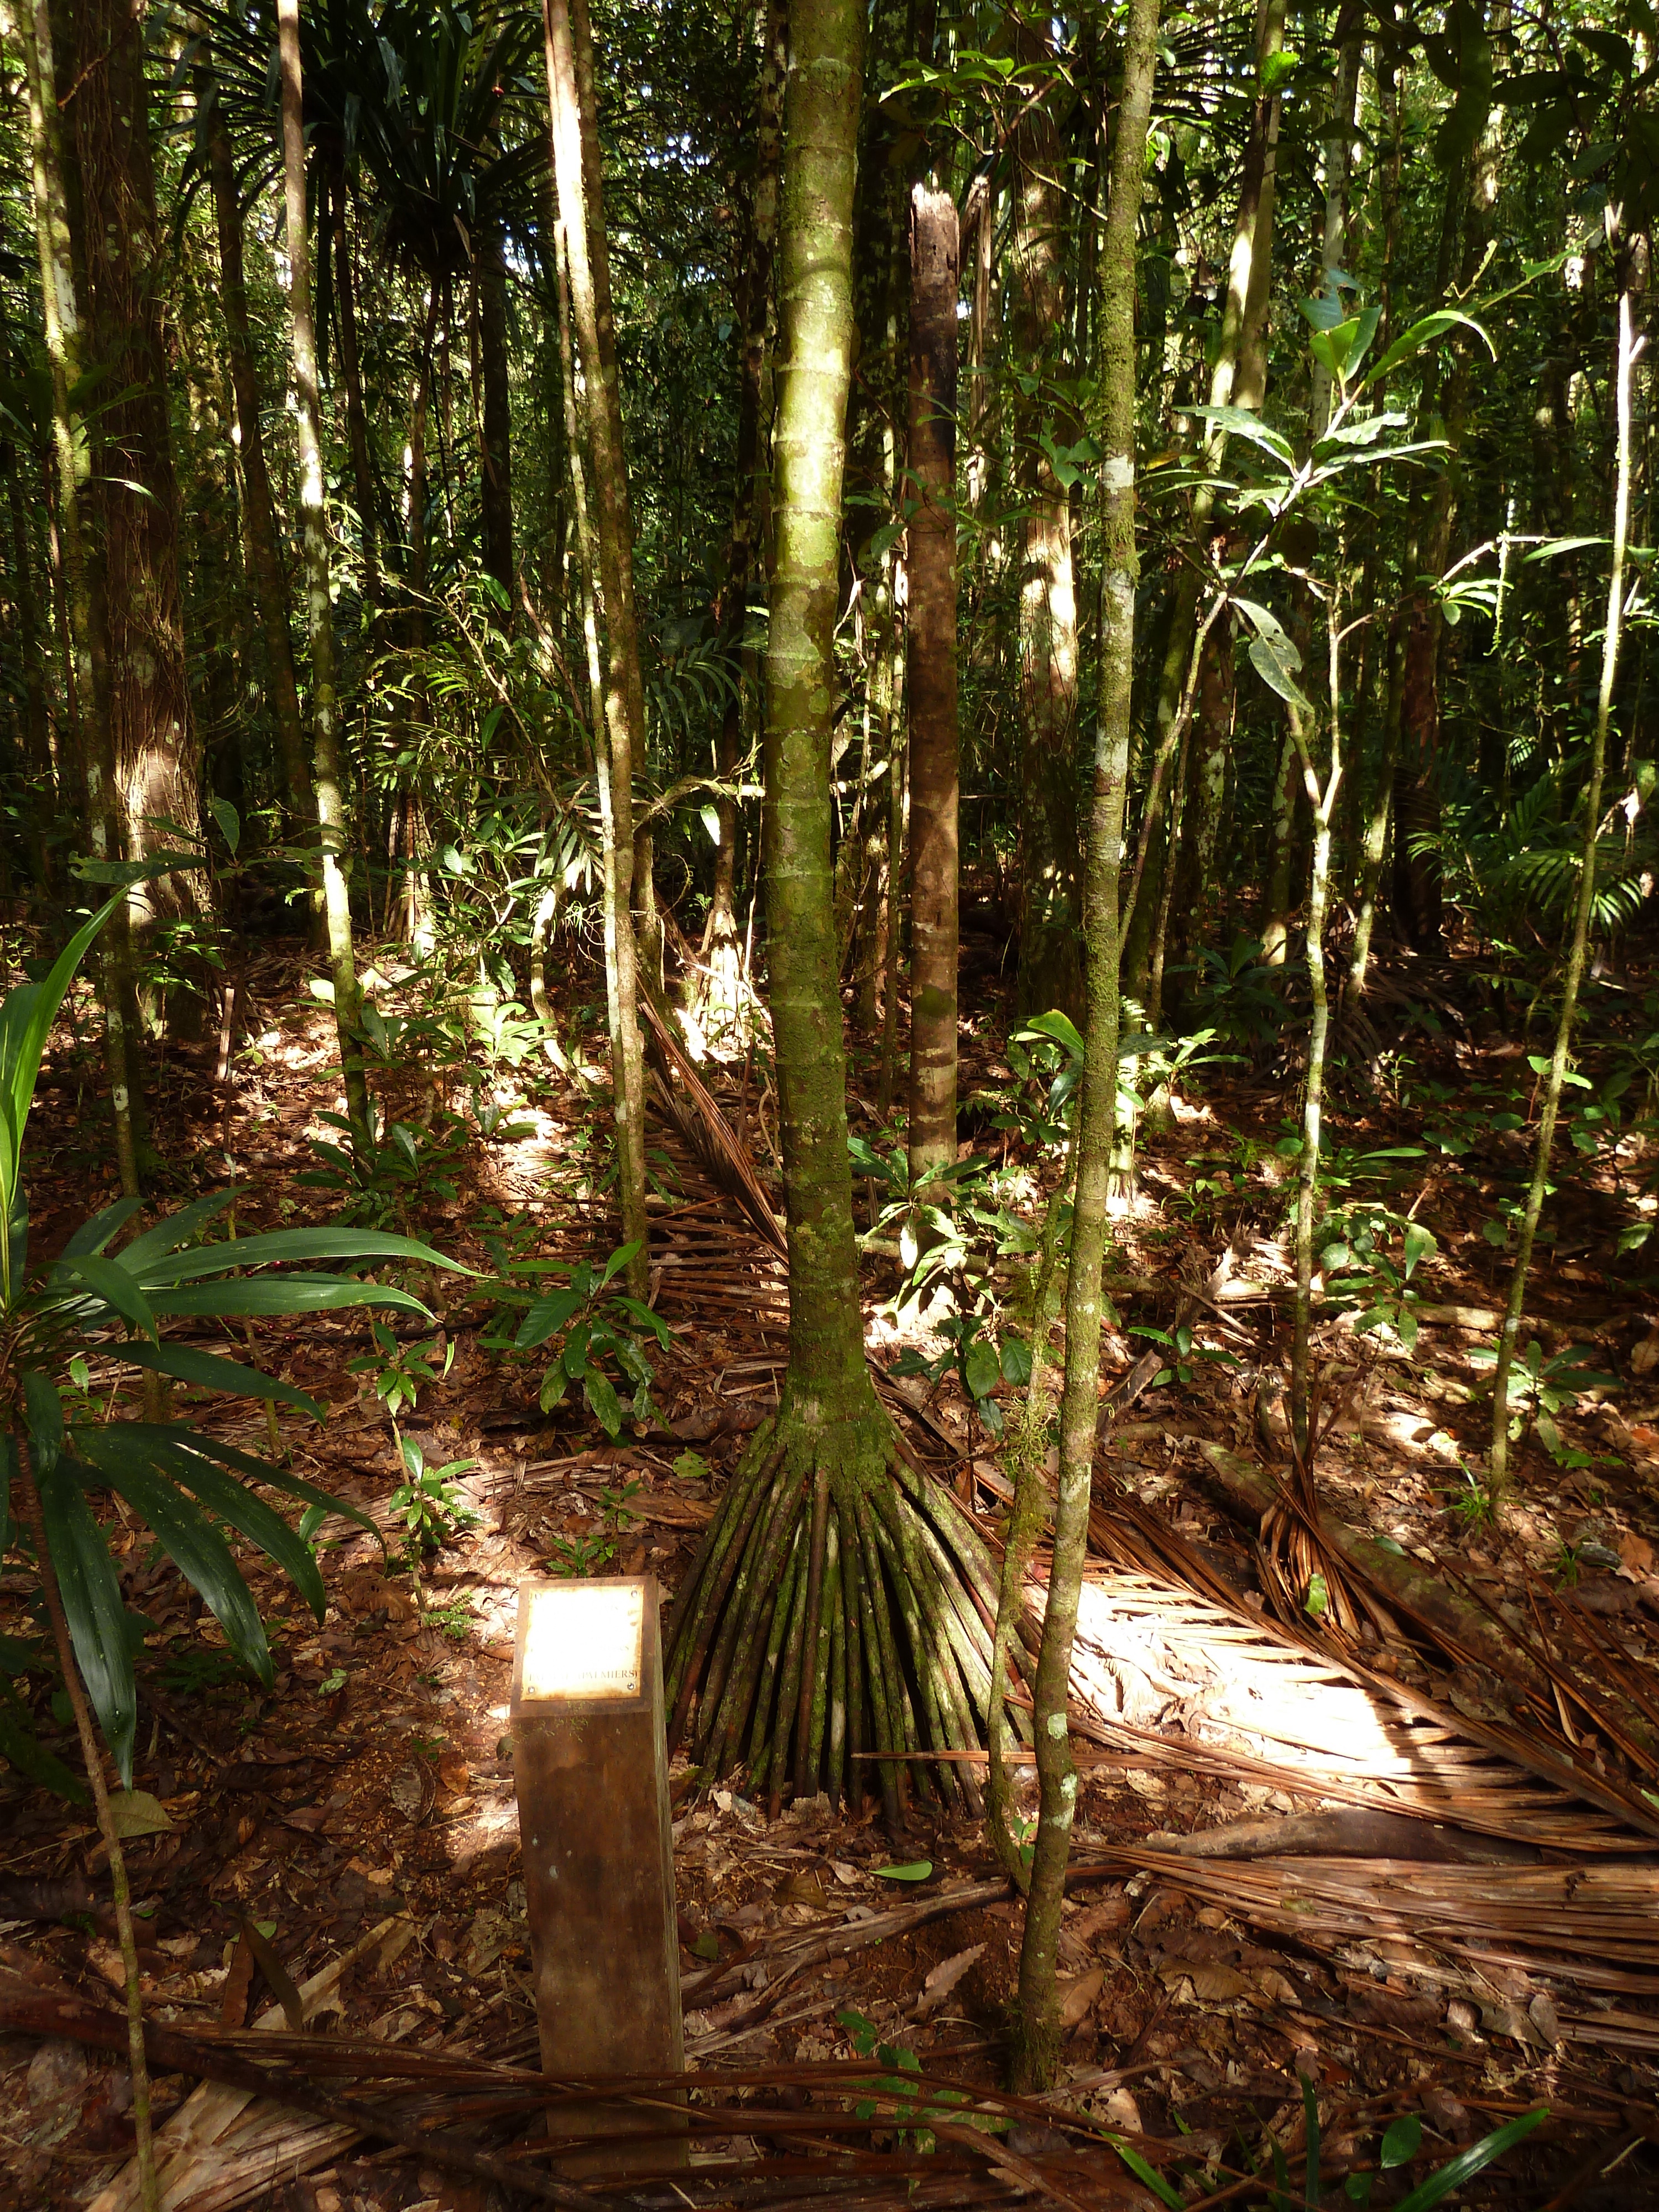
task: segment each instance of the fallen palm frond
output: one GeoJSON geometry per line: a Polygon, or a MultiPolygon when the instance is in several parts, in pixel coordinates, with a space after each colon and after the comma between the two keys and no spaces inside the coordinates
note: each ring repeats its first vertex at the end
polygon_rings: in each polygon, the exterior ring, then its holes
{"type": "Polygon", "coordinates": [[[678,1132],[714,1185],[735,1202],[762,1242],[781,1255],[786,1249],[784,1231],[747,1153],[737,1139],[691,1060],[648,998],[641,998],[641,1013],[653,1054],[661,1066],[653,1097],[665,1116],[678,1132]]]}
{"type": "MultiPolygon", "coordinates": [[[[1659,1866],[1615,1864],[1586,1867],[1469,1867],[1410,1861],[1285,1858],[1212,1862],[1166,1851],[1127,1846],[1104,1854],[1124,1869],[1153,1875],[1195,1902],[1211,1903],[1237,1918],[1373,1971],[1407,1967],[1418,1978],[1474,1990],[1494,2008],[1526,2008],[1530,1996],[1588,1988],[1659,2002],[1659,1866]],[[1437,1954],[1447,1965],[1437,1976],[1424,1954],[1437,1954]]],[[[1559,2013],[1560,2039],[1632,2051],[1659,2051],[1659,2015],[1589,2008],[1559,2013]]],[[[1494,2019],[1490,2024],[1524,2042],[1547,2044],[1553,2037],[1494,2019]]]]}
{"type": "Polygon", "coordinates": [[[1583,1743],[1568,1740],[1549,1714],[1513,1717],[1470,1674],[1420,1691],[1324,1641],[1312,1620],[1295,1626],[1252,1611],[1221,1574],[1170,1528],[1130,1498],[1114,1498],[1091,1510],[1091,1548],[1121,1571],[1095,1580],[1085,1593],[1073,1679],[1074,1727],[1091,1741],[1139,1750],[1165,1742],[1170,1759],[1281,1789],[1302,1790],[1571,1853],[1626,1854],[1659,1835],[1659,1804],[1583,1743]]]}

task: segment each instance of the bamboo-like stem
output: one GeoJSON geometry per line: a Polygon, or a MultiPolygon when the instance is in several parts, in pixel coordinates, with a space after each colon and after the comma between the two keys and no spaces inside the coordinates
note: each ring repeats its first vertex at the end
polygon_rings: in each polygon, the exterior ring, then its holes
{"type": "Polygon", "coordinates": [[[1296,1233],[1297,1272],[1290,1411],[1291,1431],[1297,1451],[1305,1459],[1310,1449],[1311,1364],[1310,1357],[1311,1290],[1325,1065],[1329,1022],[1323,935],[1328,906],[1333,819],[1342,774],[1340,709],[1340,594],[1334,587],[1327,604],[1329,747],[1327,779],[1323,791],[1308,747],[1301,712],[1293,700],[1285,702],[1289,726],[1313,817],[1314,837],[1306,931],[1306,947],[1312,1006],[1304,1101],[1302,1152],[1299,1163],[1296,1233]]]}
{"type": "MultiPolygon", "coordinates": [[[[746,1759],[751,1779],[751,1794],[757,1797],[771,1770],[774,1749],[783,1725],[775,1693],[787,1645],[798,1647],[797,1605],[804,1607],[805,1575],[803,1554],[809,1539],[807,1530],[796,1522],[772,1607],[763,1657],[749,1713],[749,1741],[746,1759]]],[[[740,1730],[744,1716],[739,1716],[738,1726],[740,1730]]]]}
{"type": "Polygon", "coordinates": [[[816,1702],[810,1760],[812,1771],[823,1771],[831,1804],[842,1802],[845,1792],[848,1724],[848,1644],[843,1594],[842,1538],[839,1518],[832,1510],[827,1526],[824,1605],[830,1643],[829,1662],[824,1682],[822,1714],[816,1702]]]}
{"type": "Polygon", "coordinates": [[[151,2121],[150,2085],[145,2046],[141,1981],[129,1881],[119,1837],[114,1825],[98,1737],[78,1668],[46,1533],[38,1487],[25,1448],[20,1486],[21,1517],[34,1549],[44,1602],[94,1799],[99,1832],[107,1851],[118,1945],[125,1981],[129,2060],[132,2081],[135,2142],[142,2212],[157,2212],[160,2198],[151,2121]]]}
{"type": "Polygon", "coordinates": [[[1547,1188],[1553,1142],[1594,909],[1602,789],[1613,698],[1621,641],[1632,486],[1632,384],[1635,364],[1645,342],[1636,334],[1634,295],[1644,240],[1626,246],[1625,279],[1620,294],[1615,389],[1618,424],[1612,554],[1598,702],[1588,786],[1580,882],[1554,1043],[1540,1103],[1534,1170],[1517,1237],[1516,1260],[1498,1346],[1493,1383],[1492,1437],[1488,1486],[1492,1496],[1501,1496],[1508,1482],[1509,1419],[1508,1386],[1520,1327],[1532,1249],[1547,1188]]]}
{"type": "Polygon", "coordinates": [[[277,0],[289,325],[295,378],[302,543],[311,658],[313,777],[334,1016],[342,1062],[345,1109],[353,1149],[362,1164],[373,1158],[374,1130],[361,1039],[362,1004],[355,963],[347,867],[349,841],[340,732],[338,672],[331,586],[318,365],[313,319],[298,0],[277,0]]]}
{"type": "MultiPolygon", "coordinates": [[[[1066,1730],[1072,1656],[1085,1557],[1097,1434],[1106,1210],[1118,1091],[1122,826],[1129,761],[1138,550],[1135,522],[1134,240],[1142,199],[1160,0],[1130,0],[1108,217],[1100,253],[1102,614],[1091,800],[1083,905],[1087,1008],[1083,1079],[1077,1106],[1076,1191],[1066,1300],[1066,1344],[1053,1556],[1032,1702],[1040,1805],[1021,1951],[1015,2068],[1018,2087],[1049,2085],[1058,2054],[1056,1949],[1078,1787],[1066,1730]]],[[[1264,0],[1263,22],[1283,19],[1283,0],[1264,0]]]]}
{"type": "Polygon", "coordinates": [[[817,1679],[830,1497],[828,1468],[819,1466],[814,1485],[802,1670],[796,1685],[795,1732],[795,1790],[801,1798],[810,1794],[809,1751],[815,1700],[813,1689],[817,1679]]]}

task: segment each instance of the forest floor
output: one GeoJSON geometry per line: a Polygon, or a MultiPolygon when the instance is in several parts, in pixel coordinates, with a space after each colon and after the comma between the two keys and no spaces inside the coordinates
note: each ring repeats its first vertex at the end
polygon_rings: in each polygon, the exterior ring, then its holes
{"type": "MultiPolygon", "coordinates": [[[[1066,2078],[1052,2105],[1127,2142],[1187,2202],[1208,2201],[1265,2142],[1302,2142],[1304,2079],[1316,2087],[1328,2176],[1370,2163],[1392,2119],[1421,2116],[1415,2180],[1510,2116],[1547,2105],[1544,2129],[1449,2203],[1617,2207],[1659,2193],[1659,1948],[1651,1936],[1659,1825],[1620,1826],[1619,1805],[1659,1802],[1650,1737],[1593,1714],[1571,1684],[1597,1674],[1645,1722],[1659,1719],[1659,1283],[1618,1238],[1643,1216],[1627,1158],[1565,1149],[1522,1341],[1537,1340],[1542,1410],[1516,1454],[1514,1502],[1487,1517],[1475,1481],[1491,1420],[1474,1361],[1509,1278],[1498,1231],[1526,1172],[1528,1065],[1519,1044],[1446,1027],[1401,1087],[1339,1097],[1329,1134],[1338,1196],[1430,1229],[1414,1345],[1331,1318],[1320,1332],[1328,1430],[1314,1468],[1326,1522],[1379,1538],[1432,1620],[1437,1599],[1561,1664],[1553,1768],[1503,1766],[1522,1709],[1482,1662],[1362,1627],[1344,1642],[1316,1618],[1273,1641],[1273,1579],[1249,1492],[1285,1455],[1277,1384],[1288,1350],[1285,1132],[1296,1076],[1243,1058],[1187,1076],[1169,1130],[1142,1141],[1133,1194],[1115,1222],[1107,1389],[1134,1376],[1097,1470],[1101,1534],[1079,1682],[1079,1873],[1065,1930],[1066,2078]],[[1424,1742],[1462,1726],[1474,1831],[1532,1869],[1493,1935],[1470,1936],[1483,1869],[1358,1855],[1285,1856],[1180,1859],[1181,1841],[1242,1823],[1347,1815],[1411,1797],[1349,1738],[1356,1685],[1380,1714],[1392,1684],[1424,1742]],[[1231,1638],[1249,1663],[1299,1668],[1306,1726],[1230,1716],[1215,1651],[1231,1638]],[[1637,1887],[1606,1921],[1563,1917],[1611,1868],[1637,1887]],[[1553,1780],[1573,1763],[1622,1792],[1611,1811],[1553,1780]],[[1140,1329],[1164,1332],[1169,1369],[1149,1377],[1140,1329]]],[[[413,1581],[370,1537],[333,1518],[318,1539],[331,1607],[320,1628],[262,1559],[247,1562],[279,1667],[270,1697],[235,1676],[216,1622],[134,1528],[123,1565],[129,1602],[148,1619],[137,1774],[172,1825],[131,1844],[150,2016],[204,2036],[283,2022],[241,1926],[259,1928],[296,1984],[349,1961],[314,1997],[335,2033],[480,2059],[534,2063],[535,2035],[507,1706],[518,1583],[550,1570],[654,1574],[672,1594],[749,1435],[775,1397],[786,1346],[782,1269],[673,1133],[654,1124],[652,1302],[672,1333],[654,1361],[653,1419],[611,1444],[577,1398],[542,1413],[534,1369],[479,1347],[487,1313],[454,1278],[428,1285],[449,1365],[401,1419],[431,1466],[465,1462],[455,1486],[473,1516],[413,1581]]],[[[914,1799],[903,1833],[819,1802],[779,1814],[685,1774],[672,1779],[688,2062],[704,2074],[738,2068],[753,2130],[705,2140],[699,2157],[754,2160],[807,2095],[777,2069],[868,2051],[869,2033],[971,2086],[998,2083],[1021,1923],[977,1820],[914,1799]]],[[[238,1233],[332,1217],[339,1194],[301,1182],[329,1130],[331,1027],[295,951],[269,946],[238,974],[234,1049],[221,1080],[215,1041],[163,1057],[151,1090],[180,1199],[235,1177],[238,1233]]],[[[491,1072],[513,1133],[445,1152],[419,1115],[465,1090],[436,1065],[398,1079],[421,1159],[394,1224],[486,1271],[509,1249],[555,1259],[603,1258],[615,1241],[594,1108],[580,1085],[531,1061],[491,1072]]],[[[0,2038],[0,2209],[133,2204],[125,2073],[76,2044],[0,2038]]],[[[89,1817],[0,1774],[0,1963],[109,1998],[121,1979],[89,1817]]],[[[288,2212],[484,2207],[489,2186],[273,2108],[231,2135],[170,2205],[265,2203],[288,2212]]],[[[293,1468],[367,1509],[396,1546],[397,1439],[359,1359],[374,1349],[364,1317],[258,1324],[258,1357],[328,1404],[326,1425],[283,1417],[293,1468]]],[[[51,1251],[100,1199],[101,1106],[88,1040],[66,1031],[42,1081],[33,1188],[36,1250],[51,1251]]],[[[891,1388],[913,1443],[993,1530],[1004,1492],[998,1454],[951,1374],[891,1388]]],[[[1035,1162],[988,1121],[1014,1083],[994,1005],[964,1025],[963,1095],[979,1094],[1004,1200],[1030,1215],[1041,1194],[1035,1162]]],[[[1100,2206],[1155,2201],[1100,2140],[1047,2167],[1054,2201],[1100,2206]]],[[[873,1351],[938,1341],[890,1310],[899,1270],[876,1254],[866,1264],[873,1351]]],[[[734,1067],[721,1097],[767,1169],[764,1099],[734,1067]]],[[[216,1434],[263,1449],[264,1419],[191,1404],[216,1434]]],[[[1066,2147],[1028,2112],[1007,2142],[1029,2165],[1066,2147]]],[[[22,1577],[0,1583],[0,1630],[21,1628],[22,1577]]],[[[874,1133],[875,1068],[854,1069],[865,1133],[874,1133]]],[[[163,2078],[163,2118],[192,2085],[163,2078]]]]}

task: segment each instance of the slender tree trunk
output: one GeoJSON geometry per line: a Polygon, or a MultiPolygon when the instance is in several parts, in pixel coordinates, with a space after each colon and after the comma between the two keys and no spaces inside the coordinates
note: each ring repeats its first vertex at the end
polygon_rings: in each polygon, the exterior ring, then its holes
{"type": "MultiPolygon", "coordinates": [[[[127,848],[132,858],[178,847],[174,823],[191,838],[200,835],[202,757],[189,686],[179,568],[179,513],[162,319],[165,253],[155,192],[142,13],[122,0],[82,0],[64,15],[72,28],[74,77],[62,106],[81,188],[68,201],[84,271],[87,362],[103,376],[89,427],[95,457],[92,499],[101,539],[111,730],[127,848]]],[[[214,914],[213,878],[204,868],[150,877],[131,894],[134,930],[144,940],[158,921],[202,921],[214,914]]],[[[199,988],[169,993],[164,1013],[174,1033],[197,1034],[204,1002],[199,988]]]]}
{"type": "Polygon", "coordinates": [[[612,826],[606,895],[615,917],[617,1003],[613,1014],[614,1093],[623,1240],[638,1247],[629,1273],[636,1295],[645,1295],[648,1272],[644,1128],[644,1065],[637,1015],[637,960],[632,916],[632,775],[644,759],[645,719],[632,566],[633,541],[594,101],[592,51],[585,0],[545,0],[544,17],[555,181],[566,247],[584,441],[594,471],[598,554],[606,647],[605,719],[612,826]]]}
{"type": "Polygon", "coordinates": [[[912,1006],[908,1166],[912,1189],[954,1167],[957,1154],[958,782],[955,445],[959,246],[957,210],[951,195],[919,184],[912,194],[909,404],[908,490],[915,505],[908,525],[908,684],[912,855],[912,1006]]]}
{"type": "Polygon", "coordinates": [[[327,947],[347,1115],[353,1146],[365,1164],[371,1155],[374,1133],[360,1036],[362,1006],[356,971],[347,869],[349,842],[342,760],[341,721],[321,440],[321,416],[313,322],[298,0],[277,0],[290,334],[296,398],[302,544],[311,660],[313,775],[327,947]]]}
{"type": "Polygon", "coordinates": [[[482,503],[483,567],[506,599],[499,617],[504,626],[510,623],[514,578],[506,270],[502,236],[498,228],[490,228],[480,237],[475,276],[478,302],[479,354],[483,387],[482,503]]]}
{"type": "Polygon", "coordinates": [[[1286,711],[1313,821],[1314,837],[1308,907],[1306,944],[1312,1008],[1304,1100],[1302,1150],[1299,1158],[1296,1232],[1297,1279],[1291,1364],[1291,1423],[1296,1449],[1306,1461],[1312,1449],[1310,1335],[1313,1260],[1325,1068],[1329,1020],[1323,936],[1328,902],[1332,823],[1343,770],[1340,716],[1340,599],[1334,594],[1327,607],[1329,745],[1327,778],[1322,788],[1307,744],[1301,709],[1287,700],[1286,711]]]}
{"type": "Polygon", "coordinates": [[[733,788],[743,757],[745,702],[757,703],[758,654],[748,638],[750,609],[759,580],[768,457],[766,428],[767,344],[777,222],[782,107],[788,33],[788,0],[767,0],[761,15],[756,155],[739,307],[742,333],[733,510],[721,625],[738,651],[740,675],[725,704],[715,763],[723,789],[715,801],[719,833],[703,951],[710,967],[708,1012],[715,1025],[730,1021],[739,1000],[741,955],[737,908],[737,842],[740,808],[733,788]]]}
{"type": "MultiPolygon", "coordinates": [[[[1283,48],[1286,0],[1262,0],[1257,17],[1256,94],[1245,152],[1220,337],[1209,380],[1208,404],[1261,406],[1267,356],[1261,331],[1269,298],[1279,96],[1267,87],[1271,64],[1283,48]]],[[[1197,741],[1189,747],[1191,791],[1177,787],[1170,802],[1194,820],[1193,847],[1201,866],[1175,866],[1173,854],[1165,863],[1165,888],[1180,882],[1189,898],[1182,939],[1188,942],[1212,890],[1208,863],[1218,834],[1231,719],[1231,671],[1219,666],[1227,645],[1219,630],[1212,629],[1200,677],[1201,708],[1197,741]],[[1220,732],[1224,697],[1227,729],[1220,732]]],[[[1155,747],[1159,757],[1166,751],[1199,623],[1204,572],[1209,562],[1214,492],[1202,486],[1193,495],[1191,532],[1195,556],[1178,573],[1156,715],[1155,747]]],[[[1220,471],[1227,435],[1212,426],[1202,442],[1211,473],[1220,471]]]]}
{"type": "Polygon", "coordinates": [[[1624,248],[1619,307],[1615,386],[1617,434],[1612,555],[1597,708],[1587,788],[1581,872],[1553,1049],[1540,1103],[1534,1171],[1518,1233],[1514,1271],[1498,1341],[1493,1384],[1492,1437],[1488,1488],[1494,1498],[1504,1492],[1509,1480],[1509,1381],[1518,1338],[1533,1245],[1548,1188],[1553,1146],[1571,1050],[1571,1033],[1586,959],[1595,900],[1603,781],[1624,613],[1625,574],[1630,531],[1632,465],[1632,388],[1635,363],[1646,342],[1636,334],[1637,296],[1645,289],[1647,241],[1639,238],[1624,248]]]}
{"type": "MultiPolygon", "coordinates": [[[[1340,48],[1338,73],[1332,95],[1332,112],[1324,142],[1324,221],[1321,261],[1326,290],[1335,291],[1334,273],[1346,270],[1349,170],[1359,80],[1364,23],[1357,9],[1340,48]]],[[[1310,428],[1316,442],[1322,436],[1329,421],[1332,404],[1332,380],[1328,368],[1316,361],[1313,368],[1310,428]]]]}
{"type": "Polygon", "coordinates": [[[382,599],[376,490],[363,392],[357,322],[356,273],[352,260],[346,180],[343,161],[336,165],[331,180],[333,225],[335,295],[342,380],[345,394],[348,440],[357,507],[365,638],[370,634],[382,599]]]}
{"type": "Polygon", "coordinates": [[[1032,1711],[1041,1802],[1020,1961],[1017,2087],[1046,2086],[1054,2072],[1058,2046],[1054,1969],[1077,1788],[1066,1724],[1072,1656],[1085,1559],[1096,1440],[1106,1205],[1116,1110],[1120,1027],[1119,916],[1123,817],[1130,747],[1135,591],[1139,567],[1135,532],[1135,234],[1142,193],[1158,22],[1158,0],[1132,0],[1099,278],[1103,578],[1096,750],[1085,905],[1087,996],[1085,1074],[1078,1111],[1077,1184],[1066,1304],[1066,1344],[1054,1548],[1032,1711]]]}
{"type": "Polygon", "coordinates": [[[1345,993],[1345,1012],[1362,1006],[1366,988],[1376,911],[1378,890],[1386,852],[1401,726],[1404,670],[1403,643],[1398,619],[1389,637],[1388,687],[1376,785],[1365,818],[1361,848],[1357,918],[1345,993]]]}
{"type": "MultiPolygon", "coordinates": [[[[125,857],[108,704],[108,669],[100,586],[82,494],[91,456],[76,401],[89,366],[76,284],[52,32],[50,0],[25,0],[20,23],[26,64],[33,204],[42,288],[44,337],[51,380],[64,605],[71,647],[69,677],[79,717],[88,831],[94,860],[109,864],[125,857]]],[[[126,1011],[132,998],[130,910],[123,902],[106,923],[100,951],[100,988],[105,1015],[105,1053],[118,1170],[124,1195],[139,1196],[139,1115],[136,1072],[137,1041],[126,1011]]]]}
{"type": "MultiPolygon", "coordinates": [[[[1037,441],[1044,430],[1064,441],[1069,426],[1055,420],[1042,375],[1055,370],[1054,345],[1066,333],[1066,167],[1053,114],[1045,100],[1030,105],[1015,133],[1014,334],[1025,374],[1038,380],[1031,394],[1018,402],[1015,433],[1020,501],[1020,683],[1021,719],[1018,1007],[1024,1012],[1080,1007],[1081,975],[1079,882],[1081,858],[1077,787],[1078,624],[1069,495],[1037,441]]],[[[1023,60],[1042,65],[1047,51],[1035,31],[1021,27],[1015,35],[1023,60]]]]}
{"type": "Polygon", "coordinates": [[[37,891],[45,896],[53,888],[54,864],[46,833],[58,811],[58,793],[52,759],[43,647],[33,579],[29,528],[19,451],[9,440],[0,449],[5,475],[12,548],[11,596],[15,616],[23,692],[21,718],[23,758],[30,787],[27,836],[37,891]]]}
{"type": "Polygon", "coordinates": [[[198,101],[205,117],[209,173],[215,210],[227,351],[235,404],[237,439],[246,517],[246,533],[282,767],[284,805],[295,827],[313,818],[314,805],[289,624],[288,579],[265,453],[258,362],[249,320],[242,223],[232,146],[219,103],[211,49],[204,45],[198,76],[198,101]]]}

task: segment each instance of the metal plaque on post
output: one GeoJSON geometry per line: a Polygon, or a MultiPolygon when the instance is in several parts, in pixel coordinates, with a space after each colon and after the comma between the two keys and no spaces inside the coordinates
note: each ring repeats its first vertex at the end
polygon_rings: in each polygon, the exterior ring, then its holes
{"type": "MultiPolygon", "coordinates": [[[[514,1768],[543,2065],[550,2075],[678,2073],[684,2060],[657,1582],[645,1577],[525,1583],[520,1584],[511,1707],[514,1768]]],[[[628,2127],[620,2110],[554,2108],[549,2130],[579,2125],[628,2127]]],[[[586,2153],[572,2167],[592,2172],[622,2160],[586,2153]]],[[[662,2164],[683,2163],[683,2148],[664,2147],[662,2164]]],[[[637,2127],[663,2125],[661,2111],[637,2127]]]]}

